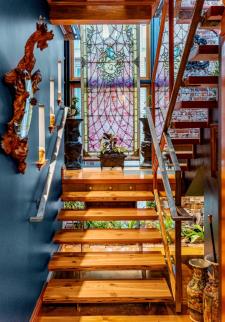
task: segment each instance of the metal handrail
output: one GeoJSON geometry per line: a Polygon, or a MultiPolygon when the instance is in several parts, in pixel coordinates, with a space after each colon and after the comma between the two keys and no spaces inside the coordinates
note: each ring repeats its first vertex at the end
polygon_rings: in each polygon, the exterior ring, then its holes
{"type": "Polygon", "coordinates": [[[59,126],[57,134],[57,137],[49,165],[48,173],[47,175],[45,184],[41,197],[37,213],[37,215],[35,216],[30,217],[30,222],[34,223],[39,223],[43,221],[45,215],[45,211],[48,200],[50,190],[52,182],[54,175],[56,165],[59,152],[62,140],[64,130],[68,111],[68,107],[63,108],[63,114],[60,125],[59,126]]]}

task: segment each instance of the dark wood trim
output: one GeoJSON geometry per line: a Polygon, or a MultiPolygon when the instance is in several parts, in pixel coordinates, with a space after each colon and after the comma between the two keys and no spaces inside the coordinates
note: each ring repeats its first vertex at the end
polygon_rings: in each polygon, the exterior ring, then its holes
{"type": "Polygon", "coordinates": [[[64,44],[64,53],[65,57],[64,62],[64,101],[66,106],[69,106],[70,104],[70,87],[69,83],[70,73],[70,59],[69,61],[70,53],[70,43],[69,41],[65,41],[64,44]]]}
{"type": "Polygon", "coordinates": [[[40,314],[41,309],[43,301],[43,297],[47,286],[47,282],[46,282],[40,294],[36,303],[31,317],[29,321],[30,322],[36,322],[38,321],[38,317],[40,314]]]}
{"type": "Polygon", "coordinates": [[[211,164],[211,176],[216,178],[218,173],[218,124],[211,124],[210,127],[210,146],[211,164]]]}

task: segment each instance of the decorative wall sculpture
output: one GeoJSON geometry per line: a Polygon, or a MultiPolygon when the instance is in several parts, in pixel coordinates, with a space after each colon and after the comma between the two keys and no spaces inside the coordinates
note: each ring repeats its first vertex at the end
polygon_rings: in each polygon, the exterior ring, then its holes
{"type": "Polygon", "coordinates": [[[81,27],[81,44],[83,83],[84,132],[84,149],[89,155],[98,153],[100,146],[100,141],[104,132],[113,134],[118,137],[118,144],[126,148],[131,152],[135,154],[138,149],[138,90],[139,84],[138,79],[139,71],[138,43],[137,39],[138,32],[137,25],[87,25],[81,27]]]}
{"type": "Polygon", "coordinates": [[[39,90],[38,85],[42,79],[41,73],[37,69],[33,74],[32,72],[36,62],[34,55],[35,44],[41,50],[42,50],[48,47],[48,41],[52,40],[54,36],[52,31],[48,31],[47,25],[41,16],[36,25],[36,30],[29,38],[25,46],[25,53],[23,57],[19,62],[16,68],[5,74],[4,80],[6,84],[13,87],[15,91],[14,96],[13,109],[14,109],[12,118],[8,125],[7,131],[2,138],[2,147],[6,154],[7,154],[17,161],[18,165],[18,170],[20,173],[24,173],[26,168],[26,162],[25,162],[28,152],[28,136],[32,115],[32,108],[37,104],[37,100],[34,97],[35,92],[39,90]]]}

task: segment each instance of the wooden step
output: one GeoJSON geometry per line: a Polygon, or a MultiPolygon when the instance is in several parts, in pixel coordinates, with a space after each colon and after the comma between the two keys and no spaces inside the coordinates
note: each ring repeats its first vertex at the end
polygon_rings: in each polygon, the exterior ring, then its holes
{"type": "Polygon", "coordinates": [[[62,174],[62,183],[87,184],[112,184],[131,183],[135,184],[139,183],[143,183],[150,184],[153,180],[153,175],[150,173],[143,170],[137,169],[125,169],[124,171],[116,170],[112,169],[112,170],[105,169],[101,170],[100,168],[85,168],[80,170],[69,170],[63,169],[62,174]]]}
{"type": "Polygon", "coordinates": [[[156,280],[114,280],[78,281],[71,279],[52,279],[48,284],[43,296],[43,303],[53,304],[56,303],[128,303],[161,302],[167,302],[172,300],[171,294],[165,279],[161,278],[156,280]]]}
{"type": "MultiPolygon", "coordinates": [[[[191,159],[195,156],[194,155],[193,151],[188,151],[190,150],[185,151],[185,150],[183,151],[176,151],[177,158],[180,159],[191,159]]],[[[169,155],[169,151],[167,152],[166,150],[166,155],[170,156],[169,155]]]]}
{"type": "Polygon", "coordinates": [[[65,244],[124,244],[147,243],[157,243],[161,242],[161,236],[160,232],[156,229],[90,229],[81,231],[75,230],[62,230],[56,233],[53,239],[54,243],[65,244]]]}
{"type": "Polygon", "coordinates": [[[208,8],[204,15],[201,23],[199,27],[205,29],[220,29],[221,27],[221,22],[224,11],[224,6],[222,5],[218,6],[212,6],[208,8]]]}
{"type": "Polygon", "coordinates": [[[209,109],[213,108],[217,108],[218,106],[218,101],[214,100],[208,100],[198,101],[192,100],[194,101],[180,101],[176,103],[176,105],[175,109],[182,109],[203,108],[201,109],[205,108],[209,109]]]}
{"type": "Polygon", "coordinates": [[[207,119],[207,121],[195,121],[189,120],[191,121],[172,121],[171,126],[173,128],[179,129],[184,128],[207,128],[209,127],[209,123],[207,119]]]}
{"type": "Polygon", "coordinates": [[[204,14],[206,20],[210,20],[213,21],[218,20],[216,21],[222,20],[222,18],[224,11],[224,6],[222,5],[218,6],[210,6],[206,12],[205,15],[204,14]]]}
{"type": "Polygon", "coordinates": [[[182,86],[185,87],[200,87],[202,88],[209,87],[211,88],[218,87],[218,84],[219,80],[218,76],[190,76],[183,80],[182,86]]]}
{"type": "MultiPolygon", "coordinates": [[[[188,171],[189,169],[189,162],[187,161],[185,162],[179,162],[179,164],[182,172],[183,171],[188,171]]],[[[169,163],[169,167],[172,168],[173,168],[173,164],[171,163],[169,163]]]]}
{"type": "Polygon", "coordinates": [[[60,252],[54,254],[49,263],[48,267],[50,271],[87,271],[110,270],[159,270],[165,268],[165,261],[163,256],[161,252],[145,253],[113,253],[109,252],[103,253],[73,253],[65,254],[60,252]]]}
{"type": "Polygon", "coordinates": [[[217,45],[200,45],[195,48],[191,50],[188,61],[217,61],[219,58],[219,46],[217,45]]]}
{"type": "Polygon", "coordinates": [[[149,201],[154,200],[154,196],[153,192],[149,191],[90,191],[86,192],[81,191],[83,192],[64,192],[61,197],[62,202],[63,201],[76,201],[93,202],[97,202],[124,201],[149,201]]]}
{"type": "Polygon", "coordinates": [[[158,218],[157,212],[152,208],[147,209],[127,208],[89,208],[91,209],[80,210],[76,210],[62,209],[57,217],[58,221],[106,221],[127,220],[157,220],[158,218]]]}
{"type": "Polygon", "coordinates": [[[51,316],[43,315],[39,317],[38,316],[37,322],[92,322],[190,322],[190,319],[188,315],[147,315],[137,316],[139,315],[131,316],[74,316],[61,315],[59,316],[51,316]]]}

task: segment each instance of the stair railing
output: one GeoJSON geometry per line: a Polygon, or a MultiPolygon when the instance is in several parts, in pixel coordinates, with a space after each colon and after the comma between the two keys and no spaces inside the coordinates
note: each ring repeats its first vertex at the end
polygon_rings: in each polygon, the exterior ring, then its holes
{"type": "Polygon", "coordinates": [[[53,151],[49,165],[48,172],[46,179],[45,184],[40,200],[37,213],[36,216],[34,216],[30,217],[30,222],[33,222],[38,223],[43,221],[45,215],[45,211],[48,200],[49,195],[51,186],[53,179],[58,157],[59,152],[63,136],[68,111],[68,107],[64,107],[63,110],[63,114],[61,120],[61,122],[58,128],[57,135],[57,139],[56,139],[53,151]]]}
{"type": "MultiPolygon", "coordinates": [[[[198,25],[202,18],[202,11],[204,3],[204,0],[196,0],[192,18],[188,33],[185,44],[176,78],[174,84],[170,90],[170,99],[168,107],[165,113],[163,122],[162,127],[162,131],[160,142],[160,147],[162,151],[165,145],[165,133],[167,133],[171,123],[173,113],[177,99],[179,91],[181,87],[184,74],[189,55],[193,44],[194,38],[198,25]]],[[[151,89],[152,99],[152,116],[155,123],[155,83],[156,75],[158,64],[159,55],[162,43],[162,35],[159,35],[159,39],[157,49],[158,57],[155,61],[153,70],[152,85],[151,89]]],[[[155,182],[156,186],[156,174],[159,164],[154,152],[153,150],[152,156],[152,160],[155,182]]],[[[169,30],[169,48],[174,46],[174,39],[169,30]]],[[[173,83],[171,79],[173,80],[174,70],[170,69],[169,84],[173,83]]],[[[165,25],[165,19],[161,21],[160,30],[163,32],[165,25]]],[[[169,12],[169,22],[175,18],[170,16],[170,10],[169,12]]],[[[170,64],[170,60],[168,63],[170,64]]],[[[166,1],[165,4],[166,7],[166,1]]]]}
{"type": "Polygon", "coordinates": [[[168,265],[171,288],[175,303],[176,307],[176,312],[181,312],[182,296],[182,274],[181,239],[181,227],[182,221],[189,221],[193,218],[184,211],[181,207],[181,188],[182,184],[181,169],[174,149],[172,143],[170,136],[167,134],[164,135],[165,142],[167,143],[170,156],[174,168],[176,181],[175,200],[174,198],[169,179],[169,177],[160,147],[157,136],[151,113],[150,108],[147,108],[147,117],[150,130],[154,147],[156,157],[158,162],[161,175],[171,216],[175,223],[175,266],[172,270],[172,265],[169,247],[166,240],[166,233],[163,218],[159,195],[157,189],[154,189],[155,198],[156,202],[156,206],[159,217],[164,246],[165,252],[166,257],[168,265]]]}

